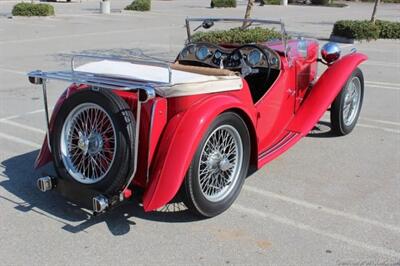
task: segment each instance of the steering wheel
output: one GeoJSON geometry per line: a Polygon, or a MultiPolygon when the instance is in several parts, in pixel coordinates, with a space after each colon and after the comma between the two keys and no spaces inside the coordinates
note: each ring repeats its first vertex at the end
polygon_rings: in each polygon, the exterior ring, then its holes
{"type": "Polygon", "coordinates": [[[267,67],[266,81],[269,79],[271,68],[269,60],[269,56],[262,47],[259,46],[255,44],[245,44],[235,49],[232,53],[233,55],[235,52],[239,52],[242,56],[242,65],[245,65],[241,67],[248,67],[252,69],[252,71],[248,74],[258,73],[244,60],[243,59],[243,55],[241,51],[240,50],[244,48],[249,48],[256,49],[261,52],[261,53],[265,58],[265,62],[267,63],[267,67]]]}

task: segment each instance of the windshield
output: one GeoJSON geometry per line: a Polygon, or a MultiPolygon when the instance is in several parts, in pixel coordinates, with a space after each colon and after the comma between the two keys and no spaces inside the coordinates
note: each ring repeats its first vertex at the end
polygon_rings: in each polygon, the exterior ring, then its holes
{"type": "Polygon", "coordinates": [[[230,45],[239,44],[263,43],[276,40],[283,41],[286,48],[287,36],[284,25],[282,21],[265,20],[255,19],[220,18],[219,18],[187,18],[186,21],[187,34],[188,38],[187,43],[196,42],[209,42],[209,43],[230,45]]]}

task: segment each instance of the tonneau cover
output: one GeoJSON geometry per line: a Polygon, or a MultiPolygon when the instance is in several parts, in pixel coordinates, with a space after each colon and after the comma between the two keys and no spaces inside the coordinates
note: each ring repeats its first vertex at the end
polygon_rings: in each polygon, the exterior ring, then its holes
{"type": "MultiPolygon", "coordinates": [[[[170,86],[157,86],[156,90],[159,95],[165,97],[187,96],[191,95],[229,91],[241,89],[243,85],[242,80],[239,76],[234,75],[226,76],[205,75],[179,70],[171,69],[172,74],[170,86]]],[[[169,71],[166,67],[155,66],[118,61],[107,60],[103,60],[85,64],[75,68],[75,71],[85,72],[102,75],[118,77],[126,79],[139,80],[143,80],[156,83],[169,83],[169,71]]]]}

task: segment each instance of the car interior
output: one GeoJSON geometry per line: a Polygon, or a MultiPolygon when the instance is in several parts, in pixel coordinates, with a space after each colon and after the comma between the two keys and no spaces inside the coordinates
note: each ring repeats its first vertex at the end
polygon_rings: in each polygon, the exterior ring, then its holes
{"type": "Polygon", "coordinates": [[[278,76],[281,68],[281,64],[279,54],[268,47],[254,44],[247,44],[239,46],[221,46],[204,42],[197,43],[188,43],[185,47],[179,54],[175,62],[172,66],[173,69],[180,70],[207,75],[223,76],[230,75],[239,75],[245,79],[249,86],[254,104],[267,92],[278,76]]]}

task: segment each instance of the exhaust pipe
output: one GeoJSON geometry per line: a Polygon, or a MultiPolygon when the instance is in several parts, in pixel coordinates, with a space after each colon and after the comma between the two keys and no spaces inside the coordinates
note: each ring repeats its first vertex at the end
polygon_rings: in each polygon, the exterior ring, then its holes
{"type": "Polygon", "coordinates": [[[52,178],[50,176],[46,176],[44,177],[38,178],[37,182],[37,186],[40,191],[45,192],[50,190],[54,188],[53,187],[52,178]]]}
{"type": "Polygon", "coordinates": [[[109,203],[107,198],[106,197],[102,195],[97,195],[99,196],[94,197],[92,201],[93,203],[93,211],[96,213],[100,213],[104,211],[109,207],[109,203]]]}

